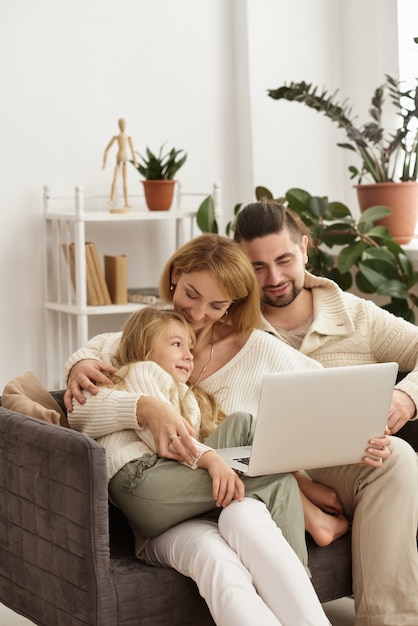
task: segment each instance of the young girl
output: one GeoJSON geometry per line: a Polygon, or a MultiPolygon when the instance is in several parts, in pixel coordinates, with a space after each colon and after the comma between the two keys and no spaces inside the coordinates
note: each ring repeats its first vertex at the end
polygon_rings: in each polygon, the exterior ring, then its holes
{"type": "MultiPolygon", "coordinates": [[[[194,367],[192,350],[195,343],[195,336],[192,329],[183,316],[171,310],[163,310],[149,307],[133,313],[125,324],[118,351],[112,360],[119,369],[112,377],[116,389],[141,392],[170,403],[185,419],[197,435],[194,441],[198,454],[193,463],[184,461],[183,464],[193,469],[204,466],[212,480],[212,499],[205,505],[213,509],[215,500],[216,507],[225,506],[234,498],[242,500],[245,488],[238,476],[213,449],[203,443],[225,417],[214,397],[195,385],[192,390],[187,384],[194,367]],[[203,459],[205,452],[213,453],[203,459]]],[[[140,459],[136,464],[134,482],[144,469],[152,466],[158,459],[155,442],[149,427],[145,425],[142,429],[130,430],[121,430],[98,439],[107,452],[108,475],[110,480],[120,468],[122,462],[140,459]]],[[[148,536],[154,536],[181,521],[202,512],[193,509],[188,513],[184,502],[176,513],[172,502],[166,515],[151,515],[150,506],[142,508],[137,515],[152,520],[134,524],[148,536]]],[[[246,437],[252,435],[252,418],[247,414],[238,414],[237,418],[230,417],[228,425],[234,421],[241,422],[240,430],[244,430],[246,437]]],[[[171,446],[179,436],[174,435],[171,441],[171,446]]]]}
{"type": "MultiPolygon", "coordinates": [[[[164,564],[161,549],[157,557],[148,541],[163,532],[172,548],[171,529],[176,533],[174,542],[187,543],[187,554],[194,553],[193,568],[189,567],[190,557],[182,561],[183,549],[179,549],[177,570],[195,580],[218,626],[241,626],[260,622],[265,626],[287,624],[318,626],[329,624],[302,564],[274,521],[276,512],[283,520],[283,507],[294,507],[293,496],[281,492],[291,476],[282,475],[241,479],[208,444],[218,447],[229,445],[248,445],[252,438],[252,419],[249,414],[239,413],[225,417],[212,397],[196,386],[191,389],[186,384],[193,370],[194,333],[183,316],[172,311],[146,308],[133,314],[126,323],[114,362],[119,367],[113,378],[116,389],[137,390],[170,403],[179,411],[199,436],[194,442],[199,453],[192,464],[159,458],[156,453],[154,439],[149,428],[126,423],[105,406],[97,429],[103,434],[96,439],[105,447],[108,467],[110,498],[125,514],[134,530],[137,556],[149,562],[164,564]],[[207,560],[200,558],[210,549],[222,570],[217,572],[229,598],[219,598],[207,560]],[[200,527],[195,521],[198,516],[200,527]]],[[[94,437],[95,418],[87,422],[77,418],[77,401],[69,418],[72,426],[94,437]]],[[[179,435],[173,435],[171,446],[179,435]]]]}

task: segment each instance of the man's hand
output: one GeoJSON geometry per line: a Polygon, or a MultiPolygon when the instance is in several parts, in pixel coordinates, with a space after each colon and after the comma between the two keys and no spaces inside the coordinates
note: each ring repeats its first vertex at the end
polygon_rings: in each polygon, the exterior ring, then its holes
{"type": "Polygon", "coordinates": [[[389,449],[391,442],[390,437],[386,434],[384,437],[374,438],[369,442],[370,446],[366,450],[366,454],[360,463],[361,466],[369,466],[378,468],[382,466],[384,461],[389,457],[391,453],[389,449]]]}
{"type": "Polygon", "coordinates": [[[416,415],[416,406],[410,396],[401,390],[395,389],[393,393],[390,409],[388,420],[388,427],[390,434],[394,434],[398,432],[403,425],[413,417],[416,415]]]}
{"type": "Polygon", "coordinates": [[[85,397],[81,390],[86,390],[94,396],[97,392],[96,384],[110,386],[114,385],[107,374],[111,375],[117,371],[115,367],[106,364],[98,360],[92,359],[85,359],[75,364],[71,370],[67,382],[67,389],[64,395],[64,401],[67,411],[72,412],[72,400],[73,396],[80,404],[85,404],[85,397]]]}

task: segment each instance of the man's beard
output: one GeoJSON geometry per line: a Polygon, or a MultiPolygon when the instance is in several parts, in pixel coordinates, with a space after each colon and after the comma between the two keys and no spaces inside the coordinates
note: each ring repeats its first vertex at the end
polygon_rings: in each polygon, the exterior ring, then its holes
{"type": "Polygon", "coordinates": [[[272,307],[278,308],[282,308],[287,306],[291,304],[297,297],[301,293],[302,289],[297,287],[293,281],[292,283],[292,289],[287,293],[281,296],[268,297],[263,289],[262,296],[262,303],[272,307]]]}

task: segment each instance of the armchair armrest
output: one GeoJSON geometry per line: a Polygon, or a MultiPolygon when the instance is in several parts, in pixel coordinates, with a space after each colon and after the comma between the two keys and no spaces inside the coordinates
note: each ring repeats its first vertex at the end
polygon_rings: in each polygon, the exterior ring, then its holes
{"type": "Polygon", "coordinates": [[[37,623],[66,625],[77,623],[89,625],[114,626],[117,622],[115,593],[110,572],[108,497],[104,449],[93,440],[74,431],[47,423],[0,407],[0,601],[37,623]]]}

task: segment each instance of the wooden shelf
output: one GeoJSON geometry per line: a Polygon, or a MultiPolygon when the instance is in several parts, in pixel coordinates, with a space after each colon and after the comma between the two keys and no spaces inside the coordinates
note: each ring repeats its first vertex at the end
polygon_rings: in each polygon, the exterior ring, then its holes
{"type": "MultiPolygon", "coordinates": [[[[176,249],[181,245],[185,235],[183,226],[189,225],[188,239],[198,234],[195,217],[198,207],[204,198],[212,193],[215,205],[215,213],[218,220],[221,216],[220,195],[220,185],[214,185],[210,193],[184,193],[178,184],[179,189],[175,197],[174,206],[168,211],[150,211],[144,205],[144,196],[132,197],[132,210],[127,213],[113,213],[102,207],[107,207],[109,198],[102,196],[85,196],[82,187],[75,187],[74,197],[52,197],[48,187],[44,187],[45,257],[45,316],[47,343],[46,355],[48,388],[60,388],[63,384],[63,366],[70,354],[80,347],[86,344],[89,338],[89,318],[93,316],[116,315],[127,315],[145,305],[134,303],[91,306],[87,305],[86,281],[87,274],[85,249],[86,239],[86,225],[99,223],[115,227],[125,223],[132,224],[132,229],[145,222],[175,223],[174,239],[176,249]],[[71,279],[68,263],[63,254],[63,247],[68,245],[74,241],[75,256],[74,263],[75,284],[84,286],[80,289],[74,289],[71,279]]],[[[160,263],[162,268],[167,258],[163,258],[160,263]]],[[[138,228],[138,238],[144,229],[138,228]]],[[[129,255],[129,249],[122,253],[129,255]]]]}

